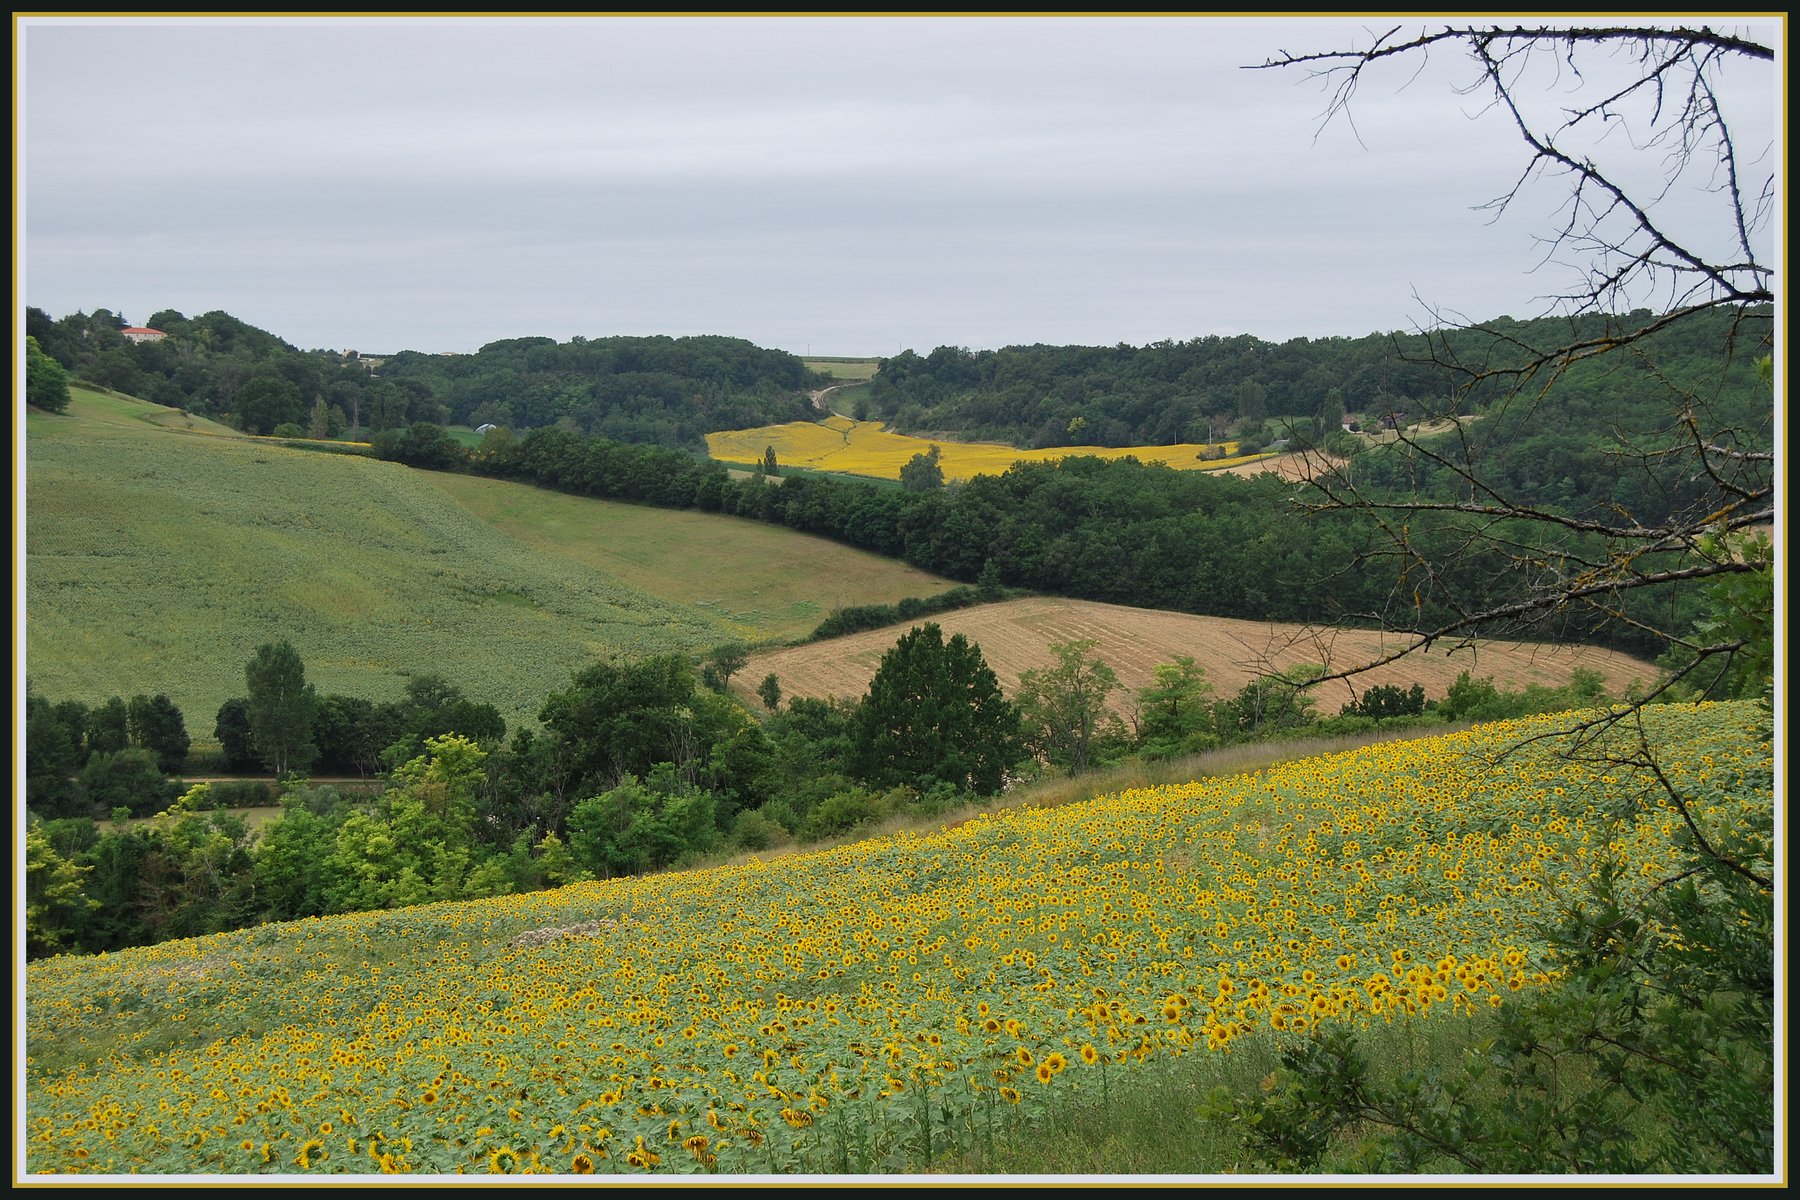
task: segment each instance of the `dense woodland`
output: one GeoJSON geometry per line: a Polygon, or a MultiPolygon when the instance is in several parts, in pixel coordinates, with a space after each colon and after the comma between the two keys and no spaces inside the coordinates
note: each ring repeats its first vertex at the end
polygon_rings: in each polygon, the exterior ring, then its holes
{"type": "Polygon", "coordinates": [[[499,340],[472,354],[444,355],[408,351],[373,360],[355,351],[300,350],[221,311],[190,318],[166,309],[150,316],[147,326],[169,335],[160,341],[132,342],[121,335],[126,321],[105,309],[55,320],[34,307],[27,312],[27,332],[52,359],[81,379],[229,423],[257,435],[285,430],[314,437],[365,436],[420,423],[494,425],[519,429],[556,426],[625,441],[703,449],[705,432],[807,418],[813,411],[804,390],[821,384],[794,355],[726,337],[617,337],[559,343],[544,337],[499,340]]]}
{"type": "MultiPolygon", "coordinates": [[[[1159,342],[1145,347],[1014,346],[992,351],[940,346],[924,356],[909,350],[884,361],[868,390],[869,417],[881,417],[902,430],[1037,447],[1092,445],[1112,447],[1213,441],[1268,431],[1337,429],[1346,413],[1377,420],[1394,412],[1413,417],[1485,411],[1505,395],[1505,379],[1492,379],[1470,389],[1471,373],[1526,363],[1537,349],[1605,335],[1625,336],[1651,322],[1653,313],[1640,309],[1623,317],[1515,320],[1503,317],[1472,329],[1267,342],[1248,335],[1159,342]]],[[[1738,328],[1741,315],[1720,312],[1656,333],[1631,355],[1585,364],[1558,383],[1556,405],[1536,417],[1561,427],[1571,409],[1577,430],[1608,421],[1631,423],[1632,409],[1646,398],[1644,374],[1654,369],[1669,386],[1737,393],[1751,406],[1736,413],[1748,424],[1767,416],[1754,388],[1753,362],[1772,344],[1772,315],[1764,308],[1755,324],[1738,328]],[[1720,379],[1729,341],[1731,370],[1720,379]]]]}

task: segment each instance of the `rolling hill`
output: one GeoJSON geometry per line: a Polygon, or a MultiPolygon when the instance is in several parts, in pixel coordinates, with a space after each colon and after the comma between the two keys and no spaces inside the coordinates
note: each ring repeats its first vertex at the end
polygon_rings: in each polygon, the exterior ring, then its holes
{"type": "Polygon", "coordinates": [[[501,710],[511,724],[534,716],[543,698],[596,656],[699,651],[724,641],[784,638],[811,628],[833,605],[887,602],[950,585],[898,563],[757,523],[551,495],[518,485],[437,475],[361,457],[313,452],[239,434],[173,409],[78,388],[68,414],[27,416],[25,646],[31,683],[44,695],[95,703],[112,695],[167,692],[183,710],[191,734],[206,739],[219,704],[244,691],[243,666],[260,643],[286,638],[297,647],[318,690],[392,700],[410,674],[435,673],[501,710]]]}

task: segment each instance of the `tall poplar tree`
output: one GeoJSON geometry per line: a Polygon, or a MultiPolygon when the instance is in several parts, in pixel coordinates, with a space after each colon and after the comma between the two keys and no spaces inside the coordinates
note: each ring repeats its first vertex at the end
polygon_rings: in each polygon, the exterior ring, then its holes
{"type": "Polygon", "coordinates": [[[285,640],[260,646],[245,669],[251,737],[259,758],[279,777],[309,766],[315,754],[313,731],[316,702],[313,688],[305,682],[303,661],[290,643],[285,640]]]}

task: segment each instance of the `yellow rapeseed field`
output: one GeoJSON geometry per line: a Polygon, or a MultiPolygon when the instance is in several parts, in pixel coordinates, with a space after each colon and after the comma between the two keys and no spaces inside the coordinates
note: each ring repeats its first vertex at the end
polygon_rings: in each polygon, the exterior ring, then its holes
{"type": "MultiPolygon", "coordinates": [[[[488,901],[318,919],[89,958],[62,957],[31,965],[27,985],[28,1169],[34,1172],[345,1173],[781,1172],[894,1169],[924,1121],[943,1146],[1068,1096],[1128,1085],[1138,1065],[1171,1056],[1229,1052],[1245,1039],[1291,1039],[1322,1023],[1452,1019],[1557,981],[1534,924],[1582,884],[1603,851],[1622,853],[1642,889],[1674,870],[1678,820],[1634,769],[1560,757],[1553,733],[1566,718],[1536,718],[1292,763],[1259,774],[1114,795],[1062,808],[986,814],[928,836],[902,835],[764,862],[590,884],[488,901]]],[[[1739,704],[1649,711],[1645,717],[1666,778],[1693,798],[1702,825],[1720,830],[1771,807],[1770,743],[1755,707],[1739,704]]]]}
{"type": "Polygon", "coordinates": [[[1016,462],[1053,462],[1069,456],[1093,456],[1111,460],[1130,456],[1145,462],[1164,463],[1176,469],[1212,469],[1252,462],[1267,455],[1236,456],[1233,442],[1214,445],[1187,444],[1117,448],[1079,446],[1026,451],[1002,444],[935,441],[886,431],[881,421],[858,421],[836,415],[819,422],[797,422],[707,435],[710,456],[719,461],[749,465],[761,463],[768,448],[774,447],[778,464],[897,480],[902,466],[935,445],[940,450],[940,466],[947,481],[964,481],[979,474],[1000,475],[1016,462]]]}

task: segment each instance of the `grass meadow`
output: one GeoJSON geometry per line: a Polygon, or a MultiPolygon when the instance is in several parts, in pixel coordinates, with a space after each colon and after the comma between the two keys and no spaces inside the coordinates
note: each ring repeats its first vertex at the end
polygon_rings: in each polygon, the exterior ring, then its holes
{"type": "Polygon", "coordinates": [[[537,551],[569,557],[652,595],[691,607],[752,631],[755,638],[788,640],[809,634],[835,608],[855,605],[891,603],[910,596],[930,596],[954,586],[954,582],[890,559],[748,519],[575,497],[478,477],[436,473],[431,481],[485,524],[537,551]]]}
{"type": "Polygon", "coordinates": [[[817,422],[800,422],[708,434],[709,454],[718,461],[753,465],[762,461],[766,449],[772,446],[782,467],[795,466],[840,473],[898,480],[900,469],[915,456],[937,445],[945,481],[963,481],[980,474],[999,475],[1016,462],[1056,461],[1068,456],[1092,456],[1110,460],[1129,456],[1182,469],[1219,469],[1256,461],[1260,456],[1232,457],[1232,443],[1209,446],[1194,444],[1114,448],[1076,446],[1039,450],[1023,450],[1001,444],[936,440],[889,432],[881,421],[858,421],[835,415],[817,422]]]}
{"type": "MultiPolygon", "coordinates": [[[[1384,1071],[1426,1071],[1477,1044],[1486,1014],[1510,996],[1558,986],[1537,924],[1580,888],[1603,854],[1623,855],[1639,895],[1677,869],[1682,823],[1637,768],[1566,752],[1567,716],[1504,723],[1040,808],[999,809],[831,849],[481,901],[308,920],[103,955],[42,960],[27,968],[25,1170],[35,1173],[354,1174],[1056,1173],[1229,1173],[1249,1166],[1197,1116],[1198,1100],[1215,1081],[1255,1086],[1282,1045],[1338,1023],[1370,1030],[1384,1071]]],[[[1718,833],[1769,811],[1771,745],[1755,705],[1650,709],[1644,716],[1665,778],[1693,797],[1700,826],[1718,833]]]]}
{"type": "Polygon", "coordinates": [[[847,383],[856,382],[866,382],[874,378],[879,369],[880,359],[863,359],[823,357],[809,357],[801,359],[807,368],[826,373],[836,381],[847,383]]]}
{"type": "Polygon", "coordinates": [[[244,691],[243,666],[260,643],[286,638],[296,645],[318,690],[397,699],[409,673],[436,673],[499,708],[511,723],[534,715],[544,696],[597,656],[630,652],[686,652],[763,631],[728,614],[653,596],[590,564],[510,538],[449,499],[427,473],[359,457],[311,453],[245,437],[157,406],[77,389],[68,415],[30,414],[27,421],[26,654],[31,683],[46,695],[95,703],[111,695],[166,692],[182,707],[191,733],[204,740],[220,703],[244,691]]]}

